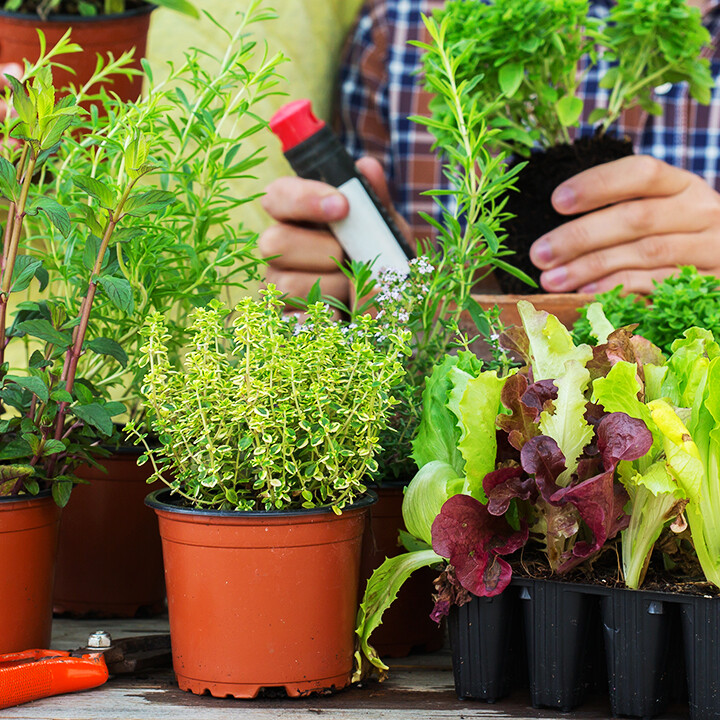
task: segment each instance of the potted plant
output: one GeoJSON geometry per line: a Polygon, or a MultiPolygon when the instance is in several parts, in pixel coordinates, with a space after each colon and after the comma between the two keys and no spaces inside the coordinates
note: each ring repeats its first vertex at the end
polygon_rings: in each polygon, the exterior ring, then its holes
{"type": "Polygon", "coordinates": [[[72,32],[72,56],[63,59],[63,66],[56,70],[55,87],[62,88],[74,83],[80,89],[96,74],[100,64],[112,64],[117,60],[123,59],[123,71],[105,79],[106,88],[125,100],[135,100],[142,91],[141,61],[145,56],[151,12],[158,6],[167,7],[198,18],[198,10],[187,0],[161,0],[151,3],[140,0],[5,0],[0,13],[0,63],[29,61],[34,62],[47,46],[52,47],[72,32]]]}
{"type": "MultiPolygon", "coordinates": [[[[513,262],[537,282],[540,273],[529,260],[528,251],[532,242],[569,218],[556,214],[549,201],[556,185],[582,170],[632,153],[632,146],[622,138],[614,138],[610,130],[623,111],[637,106],[654,115],[661,111],[653,97],[653,88],[667,82],[688,81],[692,97],[707,104],[713,83],[707,59],[699,56],[710,40],[701,23],[700,12],[682,0],[651,2],[623,0],[613,4],[607,17],[602,20],[588,16],[587,0],[563,0],[559,2],[504,0],[488,3],[477,0],[450,0],[436,17],[446,23],[445,43],[457,67],[458,80],[473,83],[472,95],[479,105],[489,107],[488,123],[498,131],[490,145],[508,148],[519,157],[530,157],[518,179],[517,192],[508,195],[506,210],[517,218],[507,223],[508,247],[517,253],[513,262]],[[584,75],[598,67],[601,74],[600,86],[608,89],[607,107],[586,108],[578,93],[584,75]],[[570,129],[578,126],[582,119],[584,132],[571,143],[570,129]]],[[[449,110],[440,97],[430,103],[439,133],[452,121],[449,110]]],[[[431,89],[443,70],[431,54],[424,62],[426,82],[431,89]]],[[[498,274],[504,292],[523,293],[530,292],[510,276],[498,274]]]]}
{"type": "MultiPolygon", "coordinates": [[[[367,509],[373,498],[365,492],[368,475],[376,470],[375,452],[393,403],[391,391],[403,372],[398,356],[407,350],[407,333],[396,333],[385,348],[375,343],[380,323],[367,315],[350,324],[333,322],[330,308],[322,303],[309,304],[306,323],[282,315],[280,293],[271,285],[256,299],[246,297],[236,306],[231,328],[227,327],[228,310],[216,300],[192,313],[188,351],[180,368],[171,363],[167,344],[169,337],[163,316],[154,313],[143,327],[143,361],[148,367],[144,389],[152,427],[162,444],[146,451],[157,477],[170,487],[150,494],[147,502],[158,514],[163,545],[175,673],[182,689],[219,696],[254,697],[264,687],[283,687],[292,696],[344,687],[350,682],[361,541],[367,509]]],[[[145,434],[132,422],[127,429],[141,440],[145,434]]]]}
{"type": "MultiPolygon", "coordinates": [[[[196,49],[187,50],[185,61],[172,69],[168,77],[160,81],[148,70],[146,95],[134,103],[104,98],[105,113],[87,114],[80,123],[102,148],[76,142],[55,155],[51,172],[39,177],[38,193],[51,193],[63,202],[72,202],[74,190],[71,178],[78,173],[88,177],[92,204],[102,204],[117,188],[105,179],[115,177],[124,163],[122,127],[134,127],[153,141],[147,163],[154,168],[160,192],[171,192],[175,200],[153,223],[140,215],[141,205],[129,212],[116,239],[109,265],[116,270],[108,293],[101,295],[93,325],[97,338],[95,345],[108,353],[103,357],[85,355],[80,361],[81,372],[95,385],[126,405],[130,418],[141,422],[144,412],[141,391],[145,369],[139,366],[141,339],[136,330],[153,311],[171,309],[167,321],[171,357],[175,356],[185,340],[187,314],[213,297],[236,293],[258,280],[261,263],[255,252],[255,236],[242,223],[242,206],[254,197],[238,194],[229,185],[245,178],[263,158],[260,153],[247,151],[246,139],[265,125],[254,113],[257,103],[275,90],[280,54],[258,56],[250,29],[271,16],[254,3],[231,30],[225,30],[228,48],[218,59],[196,49]]],[[[143,505],[149,467],[137,467],[138,448],[122,441],[102,463],[107,472],[90,466],[80,472],[91,483],[80,487],[67,508],[62,525],[55,598],[57,611],[85,614],[126,616],[164,611],[165,602],[160,541],[154,514],[143,505]],[[136,528],[131,538],[117,532],[120,526],[136,528]]],[[[83,247],[74,236],[52,232],[46,237],[44,259],[53,291],[74,298],[87,263],[83,247]]],[[[151,190],[143,200],[151,206],[155,199],[151,190]]],[[[100,230],[88,219],[95,236],[100,230]]],[[[26,242],[36,242],[31,231],[26,242]]]]}
{"type": "MultiPolygon", "coordinates": [[[[8,204],[5,227],[0,300],[0,365],[2,376],[0,398],[7,413],[2,424],[0,501],[2,505],[2,552],[7,561],[1,574],[2,588],[2,650],[7,651],[46,646],[50,636],[52,579],[59,513],[57,509],[67,503],[79,464],[97,462],[92,455],[99,453],[98,443],[113,436],[113,417],[125,411],[124,404],[106,399],[78,371],[78,361],[84,352],[103,352],[95,344],[90,325],[93,301],[114,273],[106,264],[108,248],[116,228],[125,215],[126,205],[143,196],[137,185],[148,169],[142,167],[143,143],[132,131],[125,143],[125,171],[117,178],[123,189],[104,209],[97,208],[96,222],[102,225],[102,238],[92,243],[86,215],[72,214],[52,196],[32,192],[33,184],[50,156],[65,142],[79,109],[71,95],[57,101],[49,66],[35,67],[26,87],[18,80],[8,76],[13,95],[7,97],[14,111],[4,120],[3,155],[0,159],[0,191],[8,204]],[[30,218],[51,225],[64,234],[77,233],[77,241],[87,246],[88,265],[84,285],[72,302],[51,293],[36,302],[15,304],[15,298],[37,280],[42,291],[47,287],[48,275],[36,246],[21,242],[30,218]],[[9,306],[16,316],[10,325],[9,306]],[[40,518],[31,516],[38,508],[40,518]]],[[[79,198],[87,184],[82,176],[74,176],[79,198]]],[[[162,208],[170,199],[168,195],[158,196],[156,208],[162,208]]]]}

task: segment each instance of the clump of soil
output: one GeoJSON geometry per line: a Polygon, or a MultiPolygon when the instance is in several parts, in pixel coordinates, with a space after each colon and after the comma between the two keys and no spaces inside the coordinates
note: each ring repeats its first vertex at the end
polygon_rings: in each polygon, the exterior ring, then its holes
{"type": "MultiPolygon", "coordinates": [[[[503,292],[510,294],[527,294],[544,292],[539,286],[540,270],[530,261],[529,248],[542,235],[577,216],[560,215],[551,206],[551,194],[558,185],[583,170],[633,154],[632,143],[628,140],[621,140],[606,136],[581,137],[571,145],[565,144],[552,147],[545,151],[533,151],[526,165],[519,175],[516,184],[517,190],[510,192],[505,210],[516,216],[504,224],[508,235],[505,245],[516,254],[504,258],[514,266],[522,270],[539,284],[537,289],[531,288],[520,280],[502,271],[496,271],[496,276],[503,292]]],[[[515,163],[522,162],[524,158],[518,158],[515,163]]]]}
{"type": "MultiPolygon", "coordinates": [[[[39,0],[23,0],[16,12],[31,14],[45,14],[49,17],[56,15],[82,15],[79,9],[80,4],[93,6],[96,10],[96,14],[100,15],[104,13],[104,4],[103,0],[61,0],[57,7],[53,8],[51,12],[38,13],[38,8],[42,5],[47,7],[47,1],[39,0]]],[[[125,0],[125,10],[131,10],[143,7],[148,4],[143,0],[125,0]]]]}

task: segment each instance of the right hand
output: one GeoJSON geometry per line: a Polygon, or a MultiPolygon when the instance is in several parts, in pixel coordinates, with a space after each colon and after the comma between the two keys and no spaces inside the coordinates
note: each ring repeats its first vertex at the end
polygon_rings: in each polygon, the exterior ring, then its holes
{"type": "MultiPolygon", "coordinates": [[[[346,218],[349,210],[348,201],[336,188],[321,182],[293,177],[282,177],[269,184],[261,201],[263,208],[277,222],[261,233],[258,246],[263,257],[269,258],[266,273],[266,281],[271,282],[290,297],[305,297],[315,282],[319,279],[322,293],[348,303],[350,289],[348,281],[332,258],[342,261],[344,252],[325,224],[346,218]]],[[[409,238],[409,228],[405,220],[393,211],[389,192],[381,164],[372,158],[361,158],[356,166],[368,180],[380,199],[391,211],[402,232],[409,238]]]]}

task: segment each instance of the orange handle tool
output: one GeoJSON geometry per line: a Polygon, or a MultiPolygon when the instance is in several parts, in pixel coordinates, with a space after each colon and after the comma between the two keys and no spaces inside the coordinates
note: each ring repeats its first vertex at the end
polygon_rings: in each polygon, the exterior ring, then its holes
{"type": "Polygon", "coordinates": [[[108,678],[108,670],[102,653],[91,653],[78,656],[68,652],[36,649],[17,653],[0,655],[0,709],[9,707],[45,697],[92,688],[102,685],[108,678]]]}

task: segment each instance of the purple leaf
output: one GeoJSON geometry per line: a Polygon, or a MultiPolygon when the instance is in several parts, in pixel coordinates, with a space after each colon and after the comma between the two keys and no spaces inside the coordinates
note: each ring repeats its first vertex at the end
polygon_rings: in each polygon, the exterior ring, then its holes
{"type": "Polygon", "coordinates": [[[521,450],[521,465],[526,472],[534,476],[539,491],[546,501],[552,503],[551,497],[559,488],[556,482],[557,477],[566,469],[565,457],[553,438],[543,435],[539,435],[528,441],[521,450]]]}
{"type": "Polygon", "coordinates": [[[521,399],[524,404],[537,410],[538,416],[540,412],[545,411],[551,412],[554,408],[554,402],[558,396],[558,390],[552,379],[545,379],[533,383],[526,390],[521,399]]]}
{"type": "Polygon", "coordinates": [[[521,374],[517,373],[507,378],[502,390],[501,399],[503,405],[511,411],[510,415],[501,413],[497,417],[497,426],[508,434],[508,442],[517,450],[521,450],[526,441],[540,433],[537,423],[539,416],[539,411],[529,406],[523,401],[528,385],[526,377],[521,374]]]}
{"type": "Polygon", "coordinates": [[[573,504],[593,535],[593,542],[577,541],[571,552],[558,569],[559,573],[565,572],[575,566],[600,549],[608,539],[613,538],[621,530],[628,526],[629,518],[623,509],[629,498],[624,488],[614,482],[614,469],[599,474],[574,486],[560,489],[552,498],[557,502],[564,501],[573,504]]]}
{"type": "Polygon", "coordinates": [[[485,506],[471,496],[460,494],[447,499],[432,526],[433,551],[449,560],[462,587],[479,596],[491,596],[499,594],[510,582],[511,568],[499,555],[512,553],[524,545],[528,536],[527,524],[518,531],[513,530],[503,518],[491,515],[485,506]]]}
{"type": "Polygon", "coordinates": [[[537,496],[537,492],[535,480],[527,475],[521,467],[517,466],[500,468],[486,475],[483,481],[483,489],[488,499],[487,508],[489,513],[495,516],[500,516],[506,513],[512,499],[530,500],[534,502],[537,496]]]}
{"type": "Polygon", "coordinates": [[[632,461],[644,456],[650,450],[653,440],[652,435],[642,420],[634,418],[622,412],[616,412],[606,415],[600,422],[597,429],[597,445],[602,457],[605,470],[614,470],[620,460],[632,461]]]}

